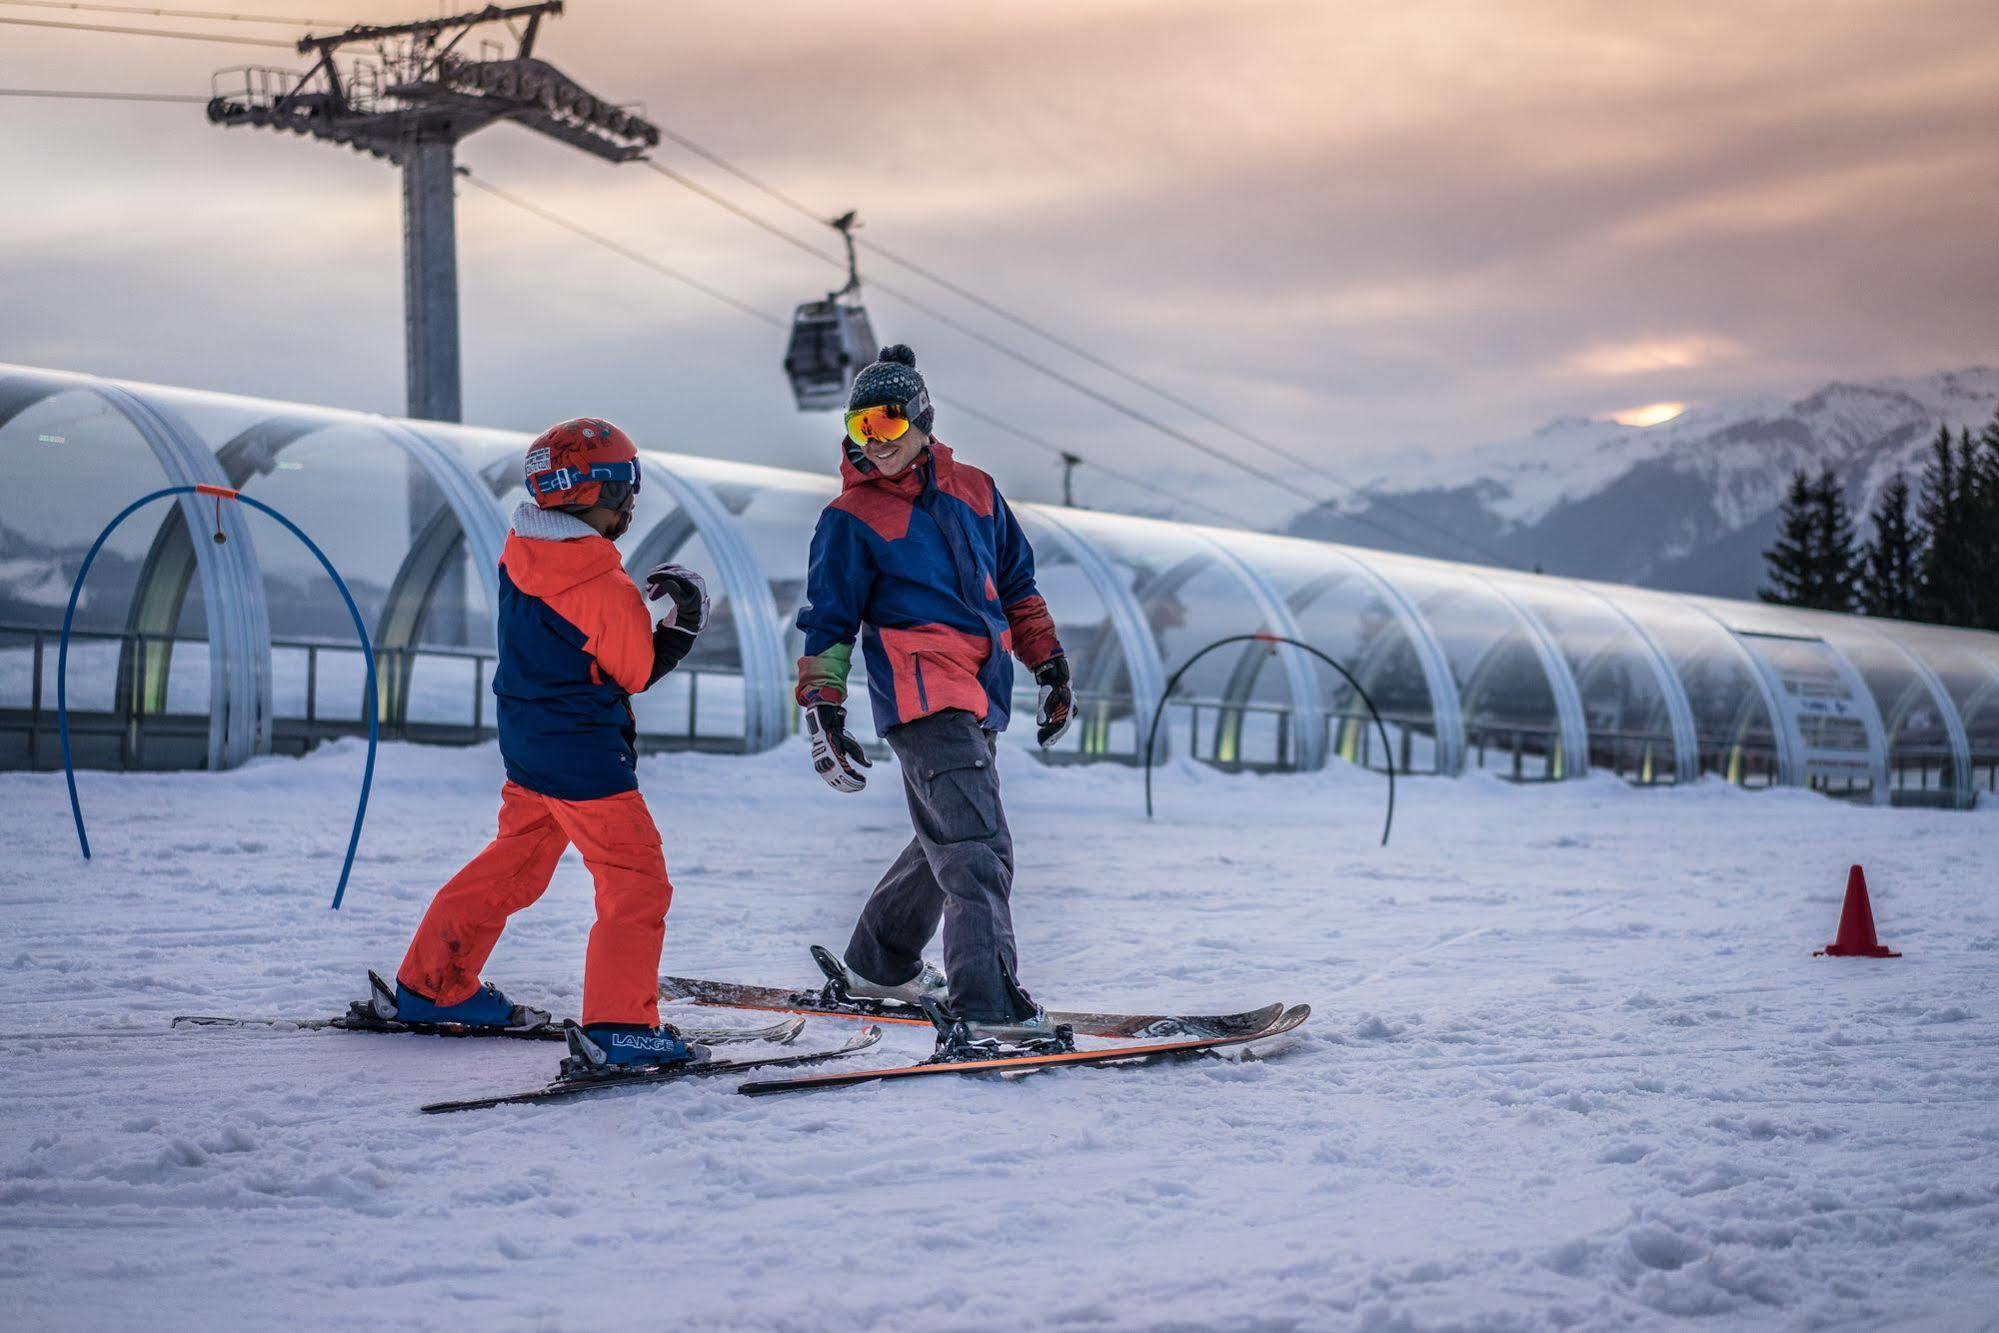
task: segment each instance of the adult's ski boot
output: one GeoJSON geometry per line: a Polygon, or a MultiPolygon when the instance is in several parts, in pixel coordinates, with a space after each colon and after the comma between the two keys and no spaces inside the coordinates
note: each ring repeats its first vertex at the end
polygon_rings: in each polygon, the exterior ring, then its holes
{"type": "Polygon", "coordinates": [[[437,1025],[479,1028],[527,1030],[548,1026],[554,1021],[548,1012],[512,1003],[491,983],[485,983],[469,999],[445,1006],[397,982],[392,989],[381,976],[370,971],[370,998],[350,1005],[353,1018],[369,1018],[392,1024],[406,1024],[420,1027],[437,1025]]]}
{"type": "Polygon", "coordinates": [[[1041,1005],[1035,1004],[1031,1015],[1006,1021],[969,1020],[952,1015],[941,1003],[933,1002],[925,1006],[940,1034],[930,1062],[957,1062],[993,1059],[1032,1054],[1051,1054],[1074,1050],[1073,1029],[1067,1024],[1055,1024],[1041,1005]]]}
{"type": "Polygon", "coordinates": [[[944,1002],[949,991],[945,974],[933,964],[923,960],[916,975],[901,983],[889,984],[869,980],[824,947],[815,945],[811,949],[812,956],[828,980],[822,994],[825,999],[835,1002],[862,1000],[904,1005],[912,1009],[922,1009],[926,1001],[944,1002]]]}
{"type": "Polygon", "coordinates": [[[892,985],[870,981],[848,966],[846,970],[847,992],[850,997],[898,1002],[919,1008],[925,999],[944,999],[948,993],[948,982],[942,971],[925,960],[916,975],[907,981],[892,985]]]}
{"type": "Polygon", "coordinates": [[[652,1070],[706,1060],[709,1054],[706,1047],[685,1042],[671,1025],[663,1024],[655,1028],[625,1024],[593,1024],[588,1027],[572,1023],[565,1028],[570,1054],[561,1061],[560,1072],[564,1079],[615,1077],[622,1074],[652,1070]]]}

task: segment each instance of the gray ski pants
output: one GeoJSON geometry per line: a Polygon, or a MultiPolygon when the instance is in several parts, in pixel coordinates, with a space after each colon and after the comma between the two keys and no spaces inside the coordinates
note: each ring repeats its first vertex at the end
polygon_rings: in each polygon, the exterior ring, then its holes
{"type": "Polygon", "coordinates": [[[995,734],[984,730],[970,712],[953,708],[887,730],[885,738],[899,759],[915,835],[882,878],[864,908],[844,955],[848,966],[875,983],[898,984],[917,975],[923,950],[943,923],[943,967],[950,981],[949,1004],[960,1018],[1004,1023],[1025,1016],[1032,1009],[1019,987],[1009,899],[1014,866],[1012,846],[998,787],[995,734]]]}

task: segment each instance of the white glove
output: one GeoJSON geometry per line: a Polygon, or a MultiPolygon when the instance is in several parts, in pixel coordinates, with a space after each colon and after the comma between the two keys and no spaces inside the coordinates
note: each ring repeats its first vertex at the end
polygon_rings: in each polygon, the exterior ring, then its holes
{"type": "Polygon", "coordinates": [[[864,789],[867,780],[862,770],[873,766],[860,745],[845,729],[845,709],[839,705],[819,704],[806,708],[804,716],[806,731],[810,741],[814,768],[828,785],[839,791],[852,793],[864,789]]]}

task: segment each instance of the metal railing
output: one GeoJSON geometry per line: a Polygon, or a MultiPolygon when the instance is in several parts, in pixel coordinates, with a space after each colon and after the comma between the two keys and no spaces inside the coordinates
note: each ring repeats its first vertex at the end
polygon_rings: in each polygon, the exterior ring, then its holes
{"type": "MultiPolygon", "coordinates": [[[[157,769],[206,767],[209,730],[208,639],[133,632],[72,630],[69,668],[70,726],[80,768],[157,769]]],[[[490,682],[495,656],[491,651],[428,647],[375,649],[381,737],[447,745],[476,745],[497,736],[490,682]]],[[[290,638],[272,640],[272,750],[298,755],[329,739],[366,735],[364,662],[357,646],[345,641],[290,638]]],[[[60,768],[55,681],[59,630],[40,626],[0,623],[0,770],[60,768]]],[[[639,724],[638,745],[643,752],[677,749],[741,751],[741,713],[724,702],[704,705],[703,678],[734,679],[734,674],[682,669],[670,678],[684,694],[684,722],[676,699],[673,726],[639,724]]]]}
{"type": "MultiPolygon", "coordinates": [[[[135,632],[76,630],[71,634],[71,728],[82,767],[136,769],[205,767],[209,735],[207,639],[135,632]],[[106,672],[104,645],[116,645],[116,664],[106,672]]],[[[382,738],[469,746],[495,738],[490,651],[429,646],[376,649],[382,738]]],[[[273,641],[273,750],[301,754],[326,740],[367,734],[360,650],[345,641],[290,638],[273,641]]],[[[1229,771],[1286,772],[1296,764],[1295,717],[1286,704],[1183,697],[1169,700],[1163,729],[1177,750],[1229,771]]],[[[0,770],[60,768],[54,682],[59,631],[46,627],[0,622],[0,770]]],[[[676,697],[671,727],[640,715],[640,751],[689,750],[736,752],[742,749],[741,710],[727,703],[730,689],[741,692],[737,673],[681,668],[661,684],[684,691],[684,718],[676,697]]],[[[1138,762],[1139,732],[1126,695],[1078,693],[1076,730],[1062,748],[1042,756],[1050,763],[1138,762]]],[[[1471,765],[1522,783],[1559,780],[1560,736],[1554,728],[1473,726],[1466,731],[1471,765]]],[[[1671,738],[1653,733],[1591,731],[1590,765],[1640,785],[1672,783],[1671,738]]],[[[1890,797],[1898,805],[1950,804],[1950,755],[1905,749],[1889,765],[1890,797]]],[[[1704,736],[1699,769],[1743,786],[1762,787],[1776,782],[1775,754],[1768,746],[1722,744],[1704,736]]],[[[1376,770],[1383,768],[1379,741],[1364,713],[1352,710],[1326,715],[1324,753],[1376,770]]],[[[1427,716],[1385,712],[1398,772],[1424,771],[1419,748],[1434,742],[1427,716]]],[[[1972,787],[1999,793],[1999,753],[1973,754],[1972,787]]],[[[1863,797],[1872,786],[1813,782],[1834,796],[1863,797]]],[[[1031,722],[1037,696],[1021,692],[1013,700],[1017,718],[1031,722]]],[[[854,707],[866,710],[866,685],[856,680],[854,707]]]]}

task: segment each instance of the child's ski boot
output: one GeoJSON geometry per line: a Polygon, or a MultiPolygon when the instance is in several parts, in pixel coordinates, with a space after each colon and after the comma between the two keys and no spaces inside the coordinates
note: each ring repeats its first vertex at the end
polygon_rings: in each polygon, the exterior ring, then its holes
{"type": "Polygon", "coordinates": [[[550,1013],[510,1002],[492,983],[484,983],[470,998],[452,1005],[441,1005],[397,982],[392,989],[382,977],[370,971],[370,999],[352,1003],[350,1016],[421,1029],[432,1027],[527,1030],[549,1026],[553,1021],[550,1013]]]}
{"type": "Polygon", "coordinates": [[[707,1060],[708,1048],[684,1042],[673,1026],[664,1023],[655,1028],[623,1024],[593,1024],[586,1027],[572,1023],[565,1027],[570,1054],[561,1061],[560,1074],[565,1079],[599,1078],[658,1069],[707,1060]]]}

